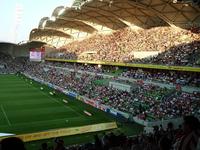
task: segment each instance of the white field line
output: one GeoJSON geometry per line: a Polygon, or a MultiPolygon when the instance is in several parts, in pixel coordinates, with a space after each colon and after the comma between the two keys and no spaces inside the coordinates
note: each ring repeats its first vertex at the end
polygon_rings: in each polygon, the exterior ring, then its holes
{"type": "MultiPolygon", "coordinates": [[[[85,116],[72,108],[63,104],[63,103],[54,98],[50,96],[46,93],[45,93],[40,90],[38,90],[39,89],[33,86],[30,87],[32,87],[38,91],[39,92],[43,94],[45,96],[46,96],[52,100],[66,108],[71,110],[72,111],[76,114],[81,115],[79,116],[84,116],[85,118],[85,116]]],[[[31,85],[29,84],[28,84],[29,86],[31,85]]]]}
{"type": "Polygon", "coordinates": [[[4,105],[1,105],[1,109],[6,119],[9,126],[11,126],[11,124],[4,109],[3,106],[4,105]]]}

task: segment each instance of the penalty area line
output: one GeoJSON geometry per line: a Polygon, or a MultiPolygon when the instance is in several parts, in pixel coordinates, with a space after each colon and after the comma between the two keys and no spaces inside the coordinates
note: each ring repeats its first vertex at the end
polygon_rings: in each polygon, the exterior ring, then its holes
{"type": "Polygon", "coordinates": [[[11,124],[4,109],[3,106],[4,105],[1,105],[1,109],[6,119],[9,126],[11,126],[11,124]]]}

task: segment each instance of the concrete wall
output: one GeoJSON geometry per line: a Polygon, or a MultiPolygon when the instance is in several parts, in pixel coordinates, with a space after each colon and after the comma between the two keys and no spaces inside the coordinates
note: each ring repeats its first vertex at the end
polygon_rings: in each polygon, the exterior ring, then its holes
{"type": "Polygon", "coordinates": [[[138,51],[133,51],[133,53],[132,51],[130,55],[133,55],[134,57],[135,58],[140,59],[149,57],[158,55],[160,52],[161,51],[140,51],[136,52],[138,51]]]}

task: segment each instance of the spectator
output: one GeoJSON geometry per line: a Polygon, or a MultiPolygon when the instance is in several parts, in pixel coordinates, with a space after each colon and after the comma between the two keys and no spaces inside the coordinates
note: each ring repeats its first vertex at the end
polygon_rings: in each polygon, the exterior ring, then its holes
{"type": "Polygon", "coordinates": [[[25,150],[25,148],[24,144],[22,140],[16,137],[10,137],[3,139],[1,142],[1,150],[25,150]]]}
{"type": "Polygon", "coordinates": [[[41,144],[41,149],[39,150],[49,150],[47,143],[46,142],[41,144]]]}
{"type": "Polygon", "coordinates": [[[170,139],[165,136],[164,136],[160,139],[159,144],[159,146],[160,150],[171,150],[171,144],[172,144],[170,139]]]}
{"type": "Polygon", "coordinates": [[[192,116],[186,116],[185,118],[184,116],[183,128],[184,134],[181,138],[176,144],[177,147],[175,148],[178,150],[196,150],[198,142],[200,135],[199,121],[196,117],[192,116]]]}

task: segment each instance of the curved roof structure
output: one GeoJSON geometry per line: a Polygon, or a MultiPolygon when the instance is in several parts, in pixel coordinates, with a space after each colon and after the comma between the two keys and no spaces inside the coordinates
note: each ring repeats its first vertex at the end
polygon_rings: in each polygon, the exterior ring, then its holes
{"type": "Polygon", "coordinates": [[[184,28],[190,27],[199,22],[200,20],[200,8],[197,6],[192,5],[192,3],[180,3],[182,2],[177,3],[173,3],[173,1],[171,0],[154,0],[156,1],[151,0],[139,1],[135,0],[131,0],[133,5],[142,7],[143,8],[148,9],[158,16],[166,22],[171,25],[173,25],[184,28]]]}
{"type": "Polygon", "coordinates": [[[183,28],[189,28],[193,26],[199,26],[200,18],[200,8],[189,3],[175,3],[171,0],[76,0],[73,7],[70,8],[66,8],[62,6],[56,7],[52,14],[55,19],[50,19],[47,17],[42,18],[39,24],[39,29],[33,33],[32,31],[30,34],[30,40],[34,40],[35,38],[40,39],[40,37],[57,38],[60,36],[66,38],[69,43],[69,38],[78,39],[84,38],[96,32],[109,32],[115,30],[121,29],[130,26],[136,26],[142,28],[149,28],[159,26],[175,26],[183,28]]]}
{"type": "Polygon", "coordinates": [[[78,7],[85,3],[87,0],[74,0],[74,2],[72,6],[74,7],[78,7]]]}
{"type": "Polygon", "coordinates": [[[97,11],[102,13],[100,14],[107,14],[110,18],[115,17],[119,20],[120,20],[126,23],[130,26],[132,25],[141,27],[142,28],[148,28],[152,27],[157,26],[167,25],[167,23],[157,16],[152,12],[149,10],[142,7],[138,7],[133,4],[132,1],[128,0],[117,0],[113,1],[104,1],[89,2],[85,3],[81,8],[85,10],[92,11],[97,11]]]}
{"type": "Polygon", "coordinates": [[[19,44],[17,44],[22,46],[23,45],[28,45],[30,47],[40,47],[46,44],[45,42],[39,41],[28,41],[25,43],[19,44]]]}
{"type": "Polygon", "coordinates": [[[95,24],[101,25],[113,30],[115,30],[126,27],[128,26],[122,21],[115,16],[111,16],[110,14],[100,11],[97,10],[99,9],[93,10],[95,9],[88,9],[83,6],[85,6],[84,4],[81,8],[81,9],[72,8],[68,9],[65,10],[63,14],[58,17],[72,19],[75,19],[81,21],[89,22],[95,24]]]}
{"type": "Polygon", "coordinates": [[[33,29],[31,32],[31,37],[29,38],[33,38],[35,36],[42,36],[40,35],[45,36],[54,36],[67,38],[71,38],[71,36],[67,34],[60,31],[59,31],[52,29],[33,29]]]}
{"type": "Polygon", "coordinates": [[[84,32],[92,33],[98,30],[96,30],[96,29],[91,26],[88,25],[83,22],[79,21],[72,20],[62,19],[57,18],[55,23],[55,21],[48,20],[46,23],[46,26],[44,26],[49,28],[56,29],[60,29],[64,31],[67,29],[74,29],[84,32]]]}
{"type": "Polygon", "coordinates": [[[66,8],[63,6],[58,6],[60,7],[56,7],[53,12],[52,15],[52,16],[56,16],[60,14],[62,11],[63,10],[66,8]]]}

